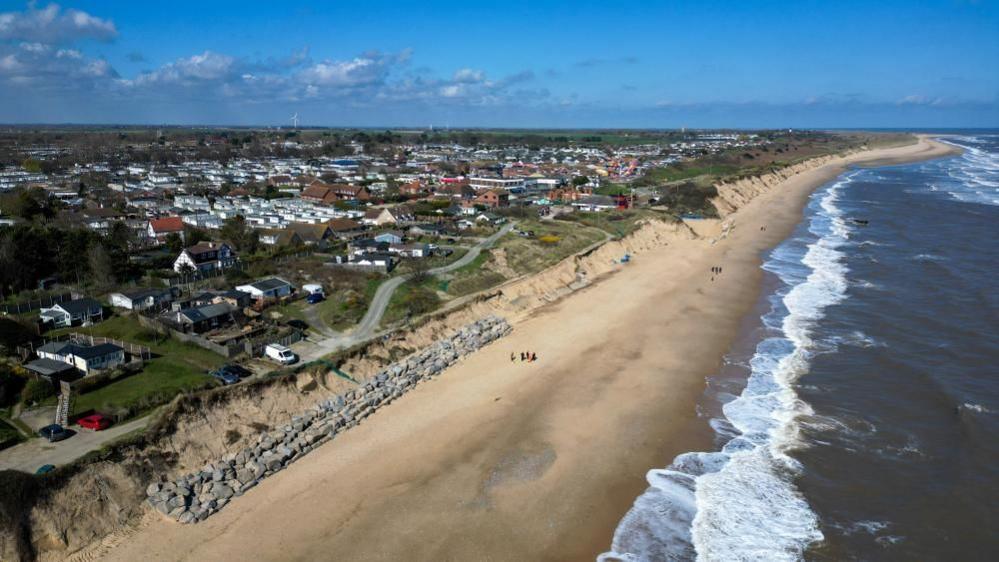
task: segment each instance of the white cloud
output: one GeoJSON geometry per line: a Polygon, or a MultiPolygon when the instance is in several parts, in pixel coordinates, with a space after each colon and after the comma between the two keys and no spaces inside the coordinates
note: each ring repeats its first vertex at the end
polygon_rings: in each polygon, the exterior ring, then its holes
{"type": "Polygon", "coordinates": [[[24,12],[0,12],[0,40],[19,40],[50,44],[69,43],[83,39],[94,39],[107,42],[117,37],[118,32],[113,22],[75,9],[63,10],[56,4],[50,4],[43,8],[36,8],[32,2],[24,12]]]}
{"type": "Polygon", "coordinates": [[[455,72],[453,78],[453,82],[464,83],[475,83],[482,82],[485,76],[482,70],[475,70],[468,68],[464,68],[455,72]]]}

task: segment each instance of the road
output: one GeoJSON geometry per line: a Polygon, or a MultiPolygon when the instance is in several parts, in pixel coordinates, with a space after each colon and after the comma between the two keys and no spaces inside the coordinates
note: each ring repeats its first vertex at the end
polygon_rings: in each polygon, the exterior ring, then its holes
{"type": "MultiPolygon", "coordinates": [[[[315,360],[341,349],[348,348],[370,339],[375,333],[395,291],[413,275],[411,274],[390,278],[379,286],[364,316],[355,328],[349,333],[332,336],[315,342],[292,346],[304,362],[315,360]]],[[[459,259],[447,265],[428,270],[428,274],[435,275],[451,272],[472,263],[480,254],[482,250],[488,248],[499,239],[509,233],[516,224],[511,222],[477,244],[459,259]]]]}
{"type": "Polygon", "coordinates": [[[28,441],[0,451],[0,470],[13,469],[33,473],[41,466],[46,464],[61,465],[67,464],[104,445],[131,432],[145,427],[151,416],[147,416],[97,432],[77,427],[73,428],[77,433],[69,438],[59,442],[51,443],[42,438],[35,438],[28,441]]]}

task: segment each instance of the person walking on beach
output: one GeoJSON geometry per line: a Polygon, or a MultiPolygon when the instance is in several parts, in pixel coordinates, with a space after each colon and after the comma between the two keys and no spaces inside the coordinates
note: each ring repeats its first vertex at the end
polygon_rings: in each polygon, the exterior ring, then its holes
{"type": "Polygon", "coordinates": [[[511,352],[510,358],[511,362],[515,362],[516,359],[515,354],[514,352],[511,352]]]}
{"type": "Polygon", "coordinates": [[[520,359],[522,363],[525,359],[525,353],[523,352],[520,353],[520,359]]]}
{"type": "Polygon", "coordinates": [[[536,353],[533,353],[532,351],[531,357],[531,361],[533,362],[537,360],[537,358],[536,353]]]}

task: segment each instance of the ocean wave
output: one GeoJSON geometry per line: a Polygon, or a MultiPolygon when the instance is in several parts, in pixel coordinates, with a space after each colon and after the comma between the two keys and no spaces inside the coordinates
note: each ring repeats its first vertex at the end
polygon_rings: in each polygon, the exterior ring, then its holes
{"type": "Polygon", "coordinates": [[[815,324],[824,317],[824,309],[844,299],[848,285],[841,247],[847,242],[851,231],[836,203],[839,191],[851,182],[852,174],[813,194],[807,226],[810,237],[791,239],[772,251],[763,267],[778,275],[785,287],[774,296],[772,309],[764,317],[764,325],[779,327],[781,335],[760,341],[750,362],[750,374],[742,394],[722,406],[725,420],[711,420],[716,431],[733,436],[718,453],[687,453],[677,456],[668,468],[647,473],[648,488],[636,501],[615,530],[611,551],[600,555],[599,561],[718,560],[799,560],[809,545],[823,539],[816,516],[793,483],[801,467],[788,453],[803,446],[799,418],[813,415],[810,407],[794,391],[794,383],[809,370],[809,359],[816,344],[811,337],[815,324]]]}
{"type": "Polygon", "coordinates": [[[965,403],[960,406],[961,409],[978,413],[988,414],[995,413],[995,411],[979,404],[971,403],[965,403]]]}

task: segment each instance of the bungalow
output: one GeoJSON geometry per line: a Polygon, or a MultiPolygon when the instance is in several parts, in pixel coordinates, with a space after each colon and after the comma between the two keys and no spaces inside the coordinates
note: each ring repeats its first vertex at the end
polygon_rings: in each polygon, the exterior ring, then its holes
{"type": "Polygon", "coordinates": [[[398,260],[396,256],[390,253],[376,252],[369,252],[360,254],[352,257],[349,263],[352,265],[384,269],[384,271],[389,272],[394,268],[398,260]]]}
{"type": "Polygon", "coordinates": [[[363,225],[353,220],[344,218],[338,218],[328,221],[326,224],[338,239],[349,239],[355,237],[361,233],[364,229],[363,225]]]}
{"type": "Polygon", "coordinates": [[[112,306],[129,310],[140,311],[161,306],[170,303],[173,299],[174,295],[170,289],[141,289],[133,291],[114,293],[110,295],[110,302],[112,306]]]}
{"type": "Polygon", "coordinates": [[[163,243],[170,234],[178,234],[183,242],[184,238],[184,232],[185,226],[181,217],[176,216],[150,220],[148,226],[147,235],[158,242],[163,243]]]}
{"type": "Polygon", "coordinates": [[[307,245],[314,245],[322,247],[327,246],[329,239],[334,238],[334,232],[329,224],[315,224],[293,223],[286,228],[296,234],[302,242],[307,245]]]}
{"type": "Polygon", "coordinates": [[[497,225],[502,224],[506,221],[505,217],[491,213],[481,213],[475,219],[477,223],[484,222],[493,225],[497,225]]]}
{"type": "Polygon", "coordinates": [[[388,208],[375,208],[367,210],[362,220],[363,224],[374,226],[379,226],[387,224],[397,224],[414,221],[414,217],[411,211],[407,208],[403,206],[388,208]]]}
{"type": "Polygon", "coordinates": [[[24,364],[23,367],[27,370],[51,382],[57,380],[64,380],[68,381],[79,377],[79,374],[73,365],[61,361],[44,358],[39,358],[24,364]]]}
{"type": "Polygon", "coordinates": [[[92,323],[103,319],[103,309],[101,303],[91,298],[84,298],[76,300],[60,302],[49,308],[41,308],[40,317],[43,322],[50,322],[56,327],[65,327],[82,324],[92,323]]]}
{"type": "Polygon", "coordinates": [[[255,299],[268,298],[277,298],[290,295],[294,290],[294,286],[282,279],[277,277],[271,277],[254,282],[250,284],[237,286],[236,290],[250,294],[251,298],[255,299]]]}
{"type": "Polygon", "coordinates": [[[233,266],[237,261],[237,255],[227,243],[200,242],[199,243],[183,249],[173,264],[173,270],[181,274],[186,268],[200,273],[206,273],[226,269],[233,266]]]}
{"type": "Polygon", "coordinates": [[[608,196],[600,195],[592,195],[581,198],[571,204],[576,210],[584,211],[597,212],[601,211],[618,209],[618,204],[614,199],[608,196]]]}
{"type": "Polygon", "coordinates": [[[414,181],[400,185],[398,188],[400,194],[407,196],[417,196],[426,192],[425,188],[419,180],[414,180],[414,181]]]}
{"type": "Polygon", "coordinates": [[[234,321],[233,315],[235,308],[225,303],[218,303],[195,307],[168,313],[169,320],[178,325],[185,332],[201,333],[224,326],[234,321]]]}
{"type": "Polygon", "coordinates": [[[392,244],[389,248],[389,252],[403,257],[418,258],[428,257],[431,253],[430,245],[425,243],[415,243],[411,244],[392,244]]]}
{"type": "Polygon", "coordinates": [[[353,256],[371,252],[387,252],[391,243],[369,238],[353,239],[348,245],[348,253],[353,256]]]}
{"type": "Polygon", "coordinates": [[[285,247],[303,245],[304,243],[298,233],[287,229],[259,229],[259,240],[263,245],[285,247]]]}
{"type": "Polygon", "coordinates": [[[423,223],[410,227],[408,233],[415,235],[441,236],[446,233],[446,229],[444,225],[435,223],[423,223]]]}
{"type": "Polygon", "coordinates": [[[401,231],[394,230],[380,233],[373,237],[374,240],[380,242],[385,242],[391,244],[402,244],[405,234],[401,231]]]}
{"type": "Polygon", "coordinates": [[[67,341],[65,342],[50,342],[38,348],[36,352],[41,359],[47,359],[53,361],[59,361],[71,365],[86,374],[90,374],[94,370],[110,369],[125,362],[124,349],[116,345],[109,343],[93,345],[86,345],[67,341]]]}
{"type": "Polygon", "coordinates": [[[302,191],[301,196],[302,200],[324,205],[331,205],[337,201],[350,200],[366,201],[370,198],[370,194],[366,187],[360,186],[353,186],[341,184],[326,184],[317,180],[302,191]]]}

